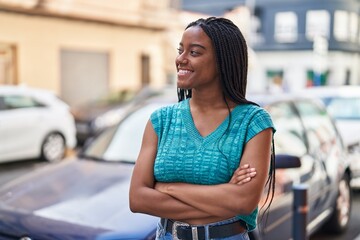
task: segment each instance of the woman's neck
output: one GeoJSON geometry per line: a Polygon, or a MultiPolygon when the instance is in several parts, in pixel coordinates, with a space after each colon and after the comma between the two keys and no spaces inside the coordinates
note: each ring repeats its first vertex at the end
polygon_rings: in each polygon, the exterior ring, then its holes
{"type": "MultiPolygon", "coordinates": [[[[192,91],[191,104],[192,106],[206,110],[207,109],[219,109],[228,108],[224,100],[223,92],[219,91],[207,92],[205,93],[194,90],[192,91]]],[[[227,98],[226,101],[227,102],[230,109],[233,109],[236,105],[234,102],[227,98]]]]}

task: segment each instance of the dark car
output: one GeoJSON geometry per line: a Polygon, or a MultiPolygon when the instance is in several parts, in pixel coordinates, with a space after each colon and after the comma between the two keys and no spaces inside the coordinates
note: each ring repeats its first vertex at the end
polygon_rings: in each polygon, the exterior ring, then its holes
{"type": "MultiPolygon", "coordinates": [[[[128,204],[128,192],[131,173],[140,148],[143,131],[151,113],[159,107],[176,102],[176,90],[161,96],[151,98],[134,107],[118,125],[107,129],[87,144],[78,158],[47,166],[16,180],[0,189],[0,237],[15,239],[26,236],[32,239],[147,239],[154,239],[158,218],[142,214],[131,213],[128,204]]],[[[306,184],[308,188],[308,199],[309,209],[307,230],[310,235],[320,228],[326,226],[338,233],[342,232],[348,227],[351,207],[351,194],[349,185],[350,173],[346,160],[346,155],[336,129],[323,107],[312,100],[306,100],[270,96],[253,98],[260,103],[271,113],[276,127],[276,160],[277,174],[275,198],[266,225],[260,223],[260,229],[250,233],[251,239],[291,239],[291,230],[293,197],[292,190],[293,184],[306,184]]]]}
{"type": "Polygon", "coordinates": [[[118,124],[125,115],[133,106],[138,104],[145,99],[158,94],[160,90],[148,87],[144,87],[137,91],[133,90],[124,90],[117,93],[113,93],[106,96],[95,101],[92,101],[82,105],[72,107],[71,111],[74,116],[76,125],[76,136],[78,145],[82,147],[87,140],[95,136],[107,128],[118,124]]]}

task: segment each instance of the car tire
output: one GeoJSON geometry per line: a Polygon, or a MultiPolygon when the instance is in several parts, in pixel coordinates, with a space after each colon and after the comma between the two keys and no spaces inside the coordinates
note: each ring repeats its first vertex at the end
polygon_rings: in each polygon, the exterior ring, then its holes
{"type": "Polygon", "coordinates": [[[350,179],[348,175],[344,175],[344,176],[339,183],[338,190],[338,195],[336,201],[334,205],[334,210],[328,222],[324,227],[327,231],[332,233],[339,234],[344,232],[348,228],[350,221],[351,210],[352,202],[352,191],[350,185],[350,179]]]}
{"type": "Polygon", "coordinates": [[[41,158],[46,161],[51,162],[56,162],[62,160],[65,155],[66,148],[65,144],[65,140],[63,136],[59,133],[54,132],[47,135],[43,142],[41,149],[41,158]]]}

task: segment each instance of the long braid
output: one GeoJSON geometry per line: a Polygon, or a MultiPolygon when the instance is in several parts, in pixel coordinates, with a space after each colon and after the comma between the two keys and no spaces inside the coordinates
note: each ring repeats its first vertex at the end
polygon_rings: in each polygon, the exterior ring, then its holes
{"type": "Polygon", "coordinates": [[[245,97],[246,91],[248,62],[247,47],[245,40],[239,29],[230,21],[226,19],[211,18],[206,26],[206,24],[199,25],[205,32],[213,42],[217,58],[218,67],[220,72],[220,76],[223,87],[224,94],[237,104],[245,103],[249,103],[245,97]],[[217,20],[223,20],[221,21],[215,21],[217,20]]]}
{"type": "MultiPolygon", "coordinates": [[[[237,104],[257,104],[246,99],[246,91],[248,68],[248,50],[246,40],[238,27],[230,20],[223,18],[210,17],[206,19],[200,19],[189,24],[185,29],[195,26],[200,26],[211,40],[214,46],[218,69],[220,74],[220,79],[225,103],[227,103],[226,98],[230,99],[237,104]]],[[[266,184],[268,187],[266,199],[262,208],[265,208],[263,217],[267,215],[275,193],[275,153],[274,142],[272,139],[272,150],[270,162],[270,172],[266,184]]],[[[191,90],[180,90],[182,98],[179,97],[179,101],[191,97],[191,90]],[[190,91],[187,95],[185,91],[190,91]]],[[[231,116],[230,110],[228,107],[230,118],[231,116]]]]}

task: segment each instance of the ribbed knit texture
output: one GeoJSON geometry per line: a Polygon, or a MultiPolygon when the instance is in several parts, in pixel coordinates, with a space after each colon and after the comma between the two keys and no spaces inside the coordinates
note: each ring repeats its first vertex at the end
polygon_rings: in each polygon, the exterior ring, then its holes
{"type": "MultiPolygon", "coordinates": [[[[155,111],[151,116],[151,121],[159,140],[158,143],[158,150],[154,167],[154,174],[157,181],[162,182],[179,182],[208,185],[219,184],[229,182],[234,172],[239,165],[245,143],[264,129],[271,128],[275,131],[273,124],[269,115],[265,110],[257,106],[251,104],[239,105],[234,108],[231,114],[231,121],[230,126],[227,130],[229,120],[229,116],[211,133],[204,137],[200,135],[194,124],[190,110],[189,99],[182,101],[182,102],[161,108],[155,111]]],[[[250,231],[256,228],[257,208],[251,215],[239,215],[238,217],[246,222],[250,231]]]]}

